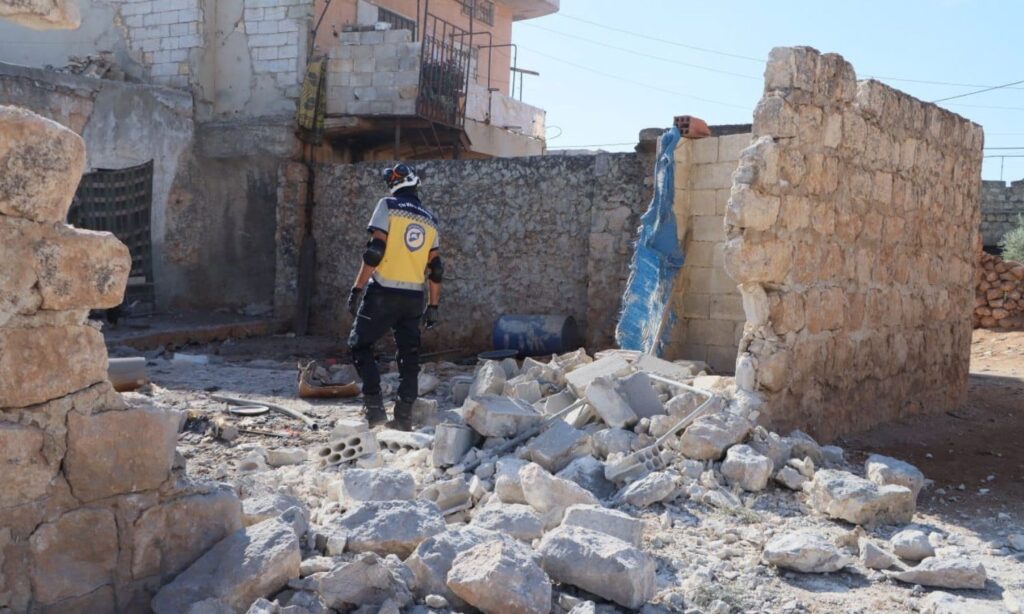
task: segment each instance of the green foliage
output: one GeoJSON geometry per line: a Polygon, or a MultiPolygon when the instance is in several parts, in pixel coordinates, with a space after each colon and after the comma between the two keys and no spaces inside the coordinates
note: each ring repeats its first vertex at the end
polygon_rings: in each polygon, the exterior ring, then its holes
{"type": "Polygon", "coordinates": [[[1019,215],[1017,227],[1005,234],[999,245],[1002,250],[1002,258],[1005,260],[1011,260],[1020,262],[1024,262],[1024,215],[1019,215]]]}

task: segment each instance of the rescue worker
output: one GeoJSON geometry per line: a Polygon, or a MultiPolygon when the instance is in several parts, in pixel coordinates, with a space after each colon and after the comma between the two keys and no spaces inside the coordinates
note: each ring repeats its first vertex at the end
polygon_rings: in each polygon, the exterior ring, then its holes
{"type": "Polygon", "coordinates": [[[400,430],[412,430],[412,407],[418,395],[420,323],[429,329],[438,323],[438,307],[443,271],[439,250],[438,220],[420,201],[417,189],[421,181],[413,168],[404,163],[383,170],[383,178],[390,194],[378,202],[367,228],[370,237],[362,257],[362,263],[348,300],[348,308],[354,319],[348,343],[356,367],[363,382],[364,412],[371,427],[385,422],[387,418],[381,393],[379,370],[374,357],[373,346],[389,329],[393,332],[396,345],[400,382],[393,420],[387,426],[400,430]],[[428,284],[426,306],[424,310],[424,281],[428,284]]]}

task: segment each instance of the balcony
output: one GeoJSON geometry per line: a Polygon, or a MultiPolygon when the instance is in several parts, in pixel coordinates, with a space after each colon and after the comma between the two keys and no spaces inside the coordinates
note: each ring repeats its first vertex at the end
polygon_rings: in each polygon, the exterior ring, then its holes
{"type": "Polygon", "coordinates": [[[560,5],[560,0],[499,0],[499,2],[510,10],[512,14],[513,21],[525,20],[552,14],[558,12],[560,5]]]}

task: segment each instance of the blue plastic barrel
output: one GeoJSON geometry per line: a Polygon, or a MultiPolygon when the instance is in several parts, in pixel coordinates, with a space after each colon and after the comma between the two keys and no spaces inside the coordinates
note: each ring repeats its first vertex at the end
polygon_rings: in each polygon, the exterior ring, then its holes
{"type": "Polygon", "coordinates": [[[492,334],[492,341],[495,350],[517,350],[520,356],[537,356],[568,352],[579,348],[582,344],[576,321],[572,316],[558,315],[503,315],[495,323],[492,334]]]}

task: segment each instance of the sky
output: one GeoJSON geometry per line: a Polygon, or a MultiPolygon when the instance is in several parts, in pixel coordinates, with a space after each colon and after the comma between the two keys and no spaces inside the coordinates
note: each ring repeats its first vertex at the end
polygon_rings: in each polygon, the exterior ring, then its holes
{"type": "MultiPolygon", "coordinates": [[[[809,45],[821,51],[839,53],[852,63],[859,78],[873,77],[928,102],[1024,79],[1024,3],[1017,0],[816,0],[718,0],[714,2],[690,0],[563,0],[557,14],[516,23],[513,28],[519,67],[536,71],[541,75],[524,77],[522,101],[546,109],[548,149],[598,145],[606,151],[630,151],[644,127],[668,127],[675,115],[696,115],[711,124],[750,123],[752,110],[762,94],[764,61],[773,46],[809,45]]],[[[1011,181],[1024,178],[1024,84],[969,96],[939,104],[984,126],[986,156],[1021,156],[985,159],[982,178],[1011,181]]]]}

